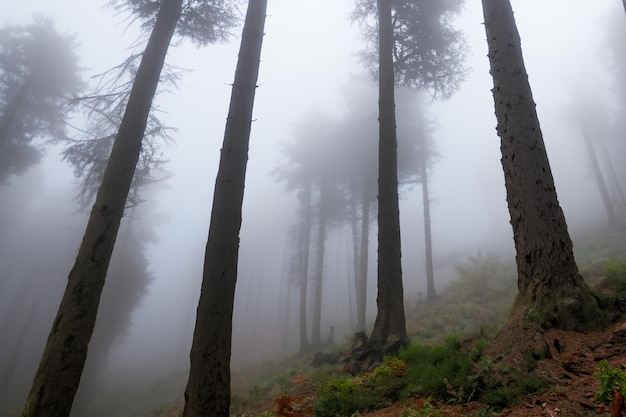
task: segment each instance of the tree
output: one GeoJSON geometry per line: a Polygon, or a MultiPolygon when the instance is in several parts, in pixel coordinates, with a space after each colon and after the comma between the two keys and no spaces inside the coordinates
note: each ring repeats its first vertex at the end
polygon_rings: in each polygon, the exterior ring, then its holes
{"type": "Polygon", "coordinates": [[[284,144],[283,150],[290,160],[286,165],[278,168],[273,172],[278,180],[285,181],[287,191],[298,189],[298,200],[299,206],[297,211],[298,223],[293,226],[291,247],[294,252],[289,265],[289,273],[290,281],[299,287],[299,350],[300,354],[308,353],[311,349],[307,331],[307,296],[309,280],[309,265],[312,224],[312,211],[313,174],[310,167],[306,164],[296,162],[301,154],[293,143],[284,144]]]}
{"type": "Polygon", "coordinates": [[[83,86],[75,52],[76,42],[74,36],[59,34],[54,27],[53,21],[38,15],[31,24],[24,26],[7,26],[0,30],[0,184],[5,184],[10,176],[19,174],[39,161],[41,143],[35,143],[39,139],[60,140],[65,138],[66,124],[70,98],[81,90],[83,86]]]}
{"type": "Polygon", "coordinates": [[[373,59],[365,59],[378,75],[379,83],[379,114],[380,132],[379,149],[378,276],[377,316],[369,343],[354,354],[355,361],[367,363],[380,360],[385,352],[392,353],[408,342],[405,324],[402,281],[399,214],[398,207],[397,148],[394,86],[398,83],[432,91],[434,97],[448,98],[456,89],[464,74],[464,67],[460,64],[464,54],[463,39],[459,32],[453,30],[446,34],[455,4],[457,10],[460,2],[431,2],[419,0],[406,1],[378,0],[377,17],[373,0],[358,0],[354,18],[365,25],[365,35],[370,42],[378,36],[378,66],[373,59]],[[435,22],[429,28],[426,22],[435,22]]]}
{"type": "Polygon", "coordinates": [[[425,253],[427,291],[426,300],[433,303],[437,298],[435,284],[433,264],[432,240],[430,206],[429,177],[429,169],[433,159],[436,156],[431,139],[431,132],[422,124],[421,126],[424,130],[418,139],[418,153],[419,180],[421,184],[422,192],[424,227],[425,253]]]}
{"type": "Polygon", "coordinates": [[[237,274],[239,235],[242,219],[242,206],[253,108],[259,70],[267,4],[267,0],[250,0],[248,4],[225,131],[218,172],[215,185],[209,232],[205,255],[203,278],[191,350],[191,367],[186,389],[183,416],[188,417],[210,416],[215,417],[228,417],[230,405],[230,363],[232,336],[232,316],[237,274]]]}
{"type": "Polygon", "coordinates": [[[220,29],[230,21],[212,20],[221,16],[210,15],[218,5],[182,0],[164,0],[160,2],[146,1],[125,2],[117,7],[132,11],[145,20],[144,29],[152,28],[150,36],[135,77],[128,101],[76,259],[68,278],[68,282],[31,389],[22,413],[22,417],[46,415],[68,416],[78,387],[97,314],[98,307],[108,267],[139,155],[149,113],[168,49],[175,30],[199,43],[205,43],[222,37],[220,29]]]}
{"type": "MultiPolygon", "coordinates": [[[[466,42],[462,31],[454,28],[452,24],[455,17],[460,11],[464,0],[451,0],[434,2],[429,0],[391,0],[392,16],[394,74],[396,85],[411,87],[421,91],[431,91],[434,98],[449,98],[458,88],[466,76],[468,69],[463,63],[467,50],[466,42]]],[[[376,0],[357,0],[353,18],[363,26],[363,34],[368,45],[362,54],[362,61],[371,74],[378,75],[378,26],[376,0]]]]}
{"type": "Polygon", "coordinates": [[[557,328],[565,330],[585,330],[604,322],[606,316],[599,307],[596,299],[578,272],[564,215],[560,207],[523,59],[519,36],[509,0],[482,0],[489,53],[488,53],[494,85],[493,93],[497,123],[497,132],[501,139],[502,162],[509,209],[517,257],[518,293],[505,331],[521,327],[523,321],[547,328],[557,328]]]}
{"type": "Polygon", "coordinates": [[[406,331],[402,277],[397,168],[397,146],[394,91],[395,85],[393,54],[394,43],[392,21],[391,0],[378,0],[379,29],[379,152],[378,255],[378,288],[377,305],[378,311],[370,339],[370,349],[377,351],[395,351],[408,344],[408,336],[406,331]]]}
{"type": "MultiPolygon", "coordinates": [[[[75,177],[80,179],[78,190],[78,199],[82,209],[92,205],[102,179],[118,128],[125,111],[132,85],[142,54],[134,53],[121,64],[93,78],[98,78],[97,86],[85,96],[80,96],[72,100],[78,110],[82,113],[85,123],[85,127],[77,127],[73,125],[74,131],[71,139],[67,138],[65,148],[62,153],[63,159],[72,166],[75,177]]],[[[164,63],[160,81],[148,117],[140,154],[131,185],[131,190],[127,200],[129,205],[136,206],[141,200],[141,188],[163,178],[157,178],[155,173],[166,176],[164,168],[168,161],[163,155],[162,146],[173,141],[171,134],[177,130],[173,127],[165,125],[158,116],[159,110],[154,101],[163,90],[177,86],[180,73],[164,63]]]]}
{"type": "Polygon", "coordinates": [[[301,352],[323,348],[321,333],[325,250],[326,239],[331,227],[341,221],[345,206],[345,197],[340,183],[345,179],[342,175],[345,167],[352,165],[346,163],[347,156],[344,152],[345,138],[338,129],[338,120],[319,111],[314,111],[305,116],[302,122],[294,126],[292,141],[283,144],[283,152],[288,161],[274,171],[278,180],[285,181],[287,191],[297,190],[300,206],[298,213],[302,227],[301,239],[307,239],[294,247],[303,262],[296,262],[302,279],[297,280],[301,290],[300,321],[302,326],[306,326],[306,286],[309,282],[314,285],[311,342],[305,344],[306,330],[301,327],[301,352]],[[309,275],[310,262],[314,267],[309,275]],[[317,228],[312,226],[317,219],[317,228]],[[311,245],[316,249],[311,252],[311,245]]]}

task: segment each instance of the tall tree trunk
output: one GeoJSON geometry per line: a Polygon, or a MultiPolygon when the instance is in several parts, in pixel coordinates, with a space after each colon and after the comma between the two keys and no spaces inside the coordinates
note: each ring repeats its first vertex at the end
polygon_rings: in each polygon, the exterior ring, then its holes
{"type": "Polygon", "coordinates": [[[326,234],[327,212],[327,199],[328,189],[327,180],[323,174],[320,180],[320,193],[317,244],[316,275],[315,284],[315,288],[312,323],[312,348],[315,350],[322,348],[321,331],[321,319],[322,305],[323,283],[324,257],[326,234]]]}
{"type": "Polygon", "coordinates": [[[183,417],[228,417],[230,404],[230,364],[232,336],[232,320],[238,261],[239,235],[242,219],[242,206],[254,101],[257,84],[265,21],[267,0],[250,0],[248,4],[231,97],[220,160],[215,186],[212,210],[204,264],[203,279],[190,356],[191,366],[186,390],[183,417]]]}
{"type": "Polygon", "coordinates": [[[619,223],[605,182],[602,173],[597,157],[591,136],[592,134],[585,126],[581,126],[582,135],[592,168],[598,189],[606,211],[608,222],[608,226],[613,229],[617,228],[619,223]]]}
{"type": "Polygon", "coordinates": [[[619,179],[615,170],[615,167],[603,141],[600,142],[602,150],[604,160],[604,164],[607,168],[609,173],[609,182],[613,197],[613,201],[617,201],[617,205],[619,210],[618,219],[623,217],[624,213],[626,209],[626,197],[625,195],[619,179]]]}
{"type": "Polygon", "coordinates": [[[300,286],[299,332],[300,338],[300,353],[303,354],[310,350],[310,346],[307,331],[307,296],[308,282],[309,260],[311,233],[311,179],[306,182],[303,192],[302,208],[303,212],[302,226],[299,242],[301,275],[300,286]]]}
{"type": "Polygon", "coordinates": [[[369,236],[370,214],[370,201],[371,199],[370,182],[364,179],[363,186],[361,226],[361,235],[359,263],[359,281],[357,299],[357,332],[366,332],[366,312],[367,290],[367,284],[369,252],[369,236]]]}
{"type": "MultiPolygon", "coordinates": [[[[360,230],[358,222],[357,209],[357,182],[355,178],[352,177],[350,187],[350,222],[352,239],[353,269],[353,274],[354,292],[357,306],[356,310],[358,315],[358,298],[360,291],[360,253],[360,230]]],[[[349,307],[350,323],[352,328],[356,327],[355,318],[353,311],[352,292],[349,290],[349,299],[350,303],[349,307]]],[[[360,331],[358,327],[356,331],[360,331]]]]}
{"type": "Polygon", "coordinates": [[[431,228],[430,205],[428,182],[428,170],[426,165],[425,150],[424,145],[422,148],[420,165],[422,182],[422,191],[424,215],[425,250],[426,273],[427,281],[427,301],[432,302],[437,299],[437,295],[434,283],[434,276],[432,250],[432,237],[431,228]]]}
{"type": "Polygon", "coordinates": [[[29,395],[21,416],[68,416],[79,384],[96,318],[99,302],[109,263],[132,180],[140,152],[146,124],[168,48],[181,13],[182,0],[162,1],[156,21],[135,78],[127,106],[98,192],[74,266],[69,274],[67,286],[50,334],[29,395]]]}
{"type": "Polygon", "coordinates": [[[508,324],[520,326],[521,320],[548,328],[558,328],[566,330],[584,330],[603,321],[605,316],[598,306],[596,299],[578,272],[564,215],[559,204],[522,55],[520,40],[509,0],[482,0],[492,77],[494,81],[493,93],[497,120],[497,132],[501,139],[502,162],[509,209],[517,257],[518,285],[519,290],[508,324]]]}
{"type": "Polygon", "coordinates": [[[378,290],[377,303],[378,311],[370,341],[370,347],[386,349],[390,346],[400,346],[409,343],[406,331],[402,276],[397,167],[397,145],[395,111],[393,53],[393,36],[391,0],[378,0],[379,28],[379,161],[378,258],[378,290]]]}

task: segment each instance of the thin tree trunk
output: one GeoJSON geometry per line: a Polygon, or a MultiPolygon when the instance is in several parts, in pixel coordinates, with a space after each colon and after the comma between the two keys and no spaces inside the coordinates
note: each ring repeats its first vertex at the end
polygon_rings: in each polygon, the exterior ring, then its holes
{"type": "Polygon", "coordinates": [[[237,274],[239,235],[242,219],[242,206],[254,101],[258,78],[266,12],[267,0],[250,0],[248,4],[225,131],[218,172],[215,185],[212,210],[204,264],[203,280],[190,356],[191,366],[186,390],[183,417],[228,417],[230,404],[230,367],[233,306],[237,274]]]}
{"type": "Polygon", "coordinates": [[[587,152],[598,188],[606,211],[608,222],[608,226],[613,229],[618,227],[618,220],[605,182],[602,173],[600,166],[598,162],[593,142],[591,138],[591,133],[583,126],[581,129],[587,152]]]}
{"type": "Polygon", "coordinates": [[[320,179],[320,199],[319,206],[318,233],[315,288],[312,324],[312,348],[315,350],[322,348],[321,333],[321,319],[322,305],[324,258],[326,231],[327,206],[326,202],[327,196],[327,181],[323,175],[320,179]]]}
{"type": "Polygon", "coordinates": [[[615,200],[617,200],[618,204],[619,213],[618,218],[623,217],[624,212],[626,209],[626,197],[625,195],[619,179],[615,170],[615,167],[603,141],[601,141],[600,143],[602,150],[603,156],[605,163],[603,165],[607,167],[609,174],[609,181],[611,190],[615,200]]]}
{"type": "Polygon", "coordinates": [[[432,237],[431,228],[430,205],[428,182],[428,170],[426,164],[425,151],[425,147],[422,147],[421,163],[422,192],[424,215],[425,250],[426,273],[427,281],[427,301],[432,302],[437,299],[437,295],[434,283],[434,276],[432,250],[432,237]]]}
{"type": "Polygon", "coordinates": [[[377,304],[378,310],[369,346],[386,349],[387,345],[403,345],[408,343],[405,320],[401,260],[401,251],[397,170],[397,144],[395,112],[393,54],[393,35],[391,5],[391,0],[378,0],[379,26],[379,156],[378,263],[378,289],[377,304]]]}
{"type": "Polygon", "coordinates": [[[299,327],[300,339],[300,353],[303,354],[310,350],[310,346],[307,331],[307,297],[308,281],[309,259],[311,232],[311,181],[307,180],[303,193],[302,209],[304,210],[303,215],[302,228],[299,242],[301,262],[300,263],[301,270],[300,293],[299,327]]]}
{"type": "MultiPolygon", "coordinates": [[[[356,309],[358,315],[358,305],[359,301],[358,298],[360,291],[360,263],[359,259],[360,255],[360,244],[359,233],[360,233],[357,214],[357,201],[356,192],[357,182],[354,178],[351,180],[350,201],[350,220],[352,240],[353,266],[353,281],[357,308],[356,309]]],[[[352,292],[350,291],[350,295],[349,299],[350,303],[350,323],[352,327],[356,326],[355,319],[353,312],[352,292]]],[[[359,330],[357,325],[357,332],[359,330]]]]}
{"type": "Polygon", "coordinates": [[[559,204],[528,79],[523,61],[520,40],[509,0],[482,0],[492,77],[494,81],[493,93],[497,120],[497,132],[501,139],[502,162],[509,209],[517,257],[518,285],[519,290],[508,325],[520,327],[522,321],[549,328],[559,328],[565,330],[584,330],[604,321],[605,316],[598,306],[597,301],[579,274],[573,253],[572,245],[564,215],[559,204]]]}
{"type": "Polygon", "coordinates": [[[162,1],[156,21],[135,78],[127,106],[98,192],[74,266],[69,274],[67,286],[50,334],[29,395],[22,413],[23,417],[45,416],[68,417],[79,384],[96,318],[100,298],[115,241],[139,155],[148,116],[156,90],[167,51],[181,12],[182,0],[162,1]]]}
{"type": "Polygon", "coordinates": [[[362,206],[360,254],[359,258],[360,262],[359,267],[359,281],[357,299],[357,332],[366,332],[366,315],[367,293],[367,284],[369,249],[369,236],[370,214],[370,201],[371,197],[370,186],[371,183],[364,179],[363,186],[362,206]]]}

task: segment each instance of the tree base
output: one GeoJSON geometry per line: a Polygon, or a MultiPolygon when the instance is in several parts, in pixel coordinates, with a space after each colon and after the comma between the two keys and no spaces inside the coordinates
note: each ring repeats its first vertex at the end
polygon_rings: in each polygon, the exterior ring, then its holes
{"type": "Polygon", "coordinates": [[[354,336],[358,339],[364,342],[358,346],[352,348],[349,355],[344,360],[345,364],[343,370],[352,375],[356,375],[360,373],[372,371],[377,367],[382,364],[385,356],[396,356],[401,349],[407,346],[407,342],[398,338],[388,340],[384,343],[378,340],[373,339],[367,340],[360,332],[354,336]]]}
{"type": "Polygon", "coordinates": [[[506,326],[516,326],[516,322],[527,328],[537,326],[543,329],[556,329],[568,331],[586,332],[606,327],[610,322],[608,313],[601,307],[601,301],[581,279],[578,285],[560,287],[557,294],[552,290],[547,290],[543,288],[535,288],[532,297],[518,294],[506,326]]]}

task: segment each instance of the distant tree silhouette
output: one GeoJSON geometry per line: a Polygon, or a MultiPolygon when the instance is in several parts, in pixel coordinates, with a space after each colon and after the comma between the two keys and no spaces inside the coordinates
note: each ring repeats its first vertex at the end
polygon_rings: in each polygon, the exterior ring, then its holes
{"type": "Polygon", "coordinates": [[[76,43],[74,36],[58,34],[51,19],[37,15],[33,23],[23,26],[6,26],[0,30],[0,184],[5,184],[11,175],[19,174],[39,161],[43,144],[42,140],[62,140],[66,138],[66,121],[70,108],[69,104],[72,96],[80,92],[83,87],[75,51],[76,43]]]}

